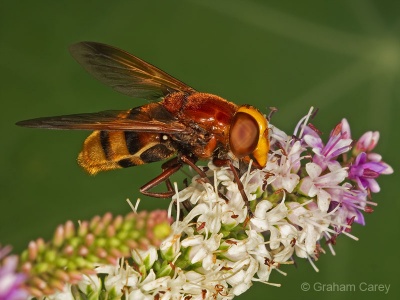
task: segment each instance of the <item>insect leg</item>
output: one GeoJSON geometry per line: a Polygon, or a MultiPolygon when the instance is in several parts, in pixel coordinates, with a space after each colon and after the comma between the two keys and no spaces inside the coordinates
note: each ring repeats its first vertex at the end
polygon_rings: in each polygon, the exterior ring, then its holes
{"type": "MultiPolygon", "coordinates": [[[[181,164],[178,158],[179,157],[175,157],[162,164],[162,170],[164,171],[167,169],[172,167],[173,168],[177,165],[181,164]]],[[[168,191],[172,191],[174,190],[171,182],[169,178],[169,176],[165,181],[167,188],[168,191]]]]}
{"type": "Polygon", "coordinates": [[[169,179],[170,176],[178,171],[182,167],[182,163],[176,158],[173,159],[163,164],[162,169],[163,167],[163,172],[159,175],[144,185],[140,188],[140,192],[145,195],[157,198],[169,198],[173,196],[175,192],[169,179]],[[166,182],[167,187],[168,191],[166,192],[150,192],[149,190],[163,182],[166,182]]]}
{"type": "MultiPolygon", "coordinates": [[[[183,162],[188,165],[196,171],[201,177],[204,181],[212,185],[212,183],[204,171],[197,166],[196,166],[194,162],[186,156],[182,155],[181,158],[182,162],[183,162]]],[[[219,192],[218,193],[219,197],[221,198],[228,203],[230,201],[226,198],[227,197],[219,192]]]]}
{"type": "Polygon", "coordinates": [[[180,160],[184,163],[188,165],[199,174],[202,178],[207,180],[208,183],[211,183],[208,178],[205,172],[197,166],[195,164],[195,162],[194,162],[186,156],[184,155],[183,154],[180,158],[180,160]]]}
{"type": "Polygon", "coordinates": [[[244,190],[244,186],[240,180],[237,170],[229,159],[224,160],[220,159],[214,159],[213,163],[218,166],[222,166],[225,165],[229,166],[234,176],[234,179],[238,187],[240,193],[244,201],[247,208],[248,214],[248,215],[251,219],[254,216],[252,212],[250,207],[250,203],[244,190]]]}

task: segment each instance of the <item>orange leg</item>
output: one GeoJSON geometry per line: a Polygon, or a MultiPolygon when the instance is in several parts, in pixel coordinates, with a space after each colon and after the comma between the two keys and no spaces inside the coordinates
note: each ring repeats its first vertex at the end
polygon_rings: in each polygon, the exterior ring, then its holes
{"type": "Polygon", "coordinates": [[[144,185],[140,188],[140,192],[145,195],[152,197],[159,198],[169,198],[173,196],[175,192],[169,179],[171,175],[177,172],[182,167],[182,163],[180,162],[178,158],[173,158],[162,165],[163,172],[159,175],[144,185]],[[168,192],[150,192],[149,190],[162,183],[162,182],[166,182],[168,192]]]}
{"type": "Polygon", "coordinates": [[[180,170],[184,163],[193,168],[201,177],[209,183],[211,183],[207,177],[204,171],[197,166],[196,166],[194,161],[183,154],[182,156],[173,158],[162,165],[163,172],[159,175],[144,185],[140,188],[140,192],[145,195],[157,198],[169,198],[173,196],[175,192],[171,183],[169,179],[171,175],[175,173],[180,170]],[[167,187],[168,192],[154,192],[148,191],[157,186],[163,182],[165,182],[167,187]]]}
{"type": "MultiPolygon", "coordinates": [[[[158,198],[169,198],[173,196],[175,192],[169,179],[171,175],[175,173],[180,170],[183,164],[187,164],[200,175],[203,180],[208,183],[212,184],[210,180],[202,169],[195,165],[194,161],[188,157],[184,155],[173,158],[162,165],[163,172],[159,175],[141,187],[140,190],[141,193],[148,196],[158,198]],[[163,182],[165,182],[167,187],[168,192],[154,192],[148,191],[157,186],[163,182]]],[[[230,167],[234,175],[235,182],[237,183],[239,191],[242,197],[246,204],[248,211],[249,216],[253,217],[252,211],[250,209],[249,202],[247,197],[244,191],[243,185],[240,180],[236,169],[230,160],[226,160],[214,159],[214,163],[218,166],[222,166],[226,165],[230,167]]],[[[219,196],[227,202],[229,201],[224,195],[218,192],[219,196]]]]}
{"type": "Polygon", "coordinates": [[[225,166],[229,166],[234,176],[235,183],[237,184],[240,193],[244,201],[248,211],[248,215],[251,219],[254,216],[252,212],[250,207],[250,203],[244,190],[244,186],[240,180],[237,170],[229,159],[214,159],[213,162],[216,166],[221,166],[219,167],[225,166]]]}

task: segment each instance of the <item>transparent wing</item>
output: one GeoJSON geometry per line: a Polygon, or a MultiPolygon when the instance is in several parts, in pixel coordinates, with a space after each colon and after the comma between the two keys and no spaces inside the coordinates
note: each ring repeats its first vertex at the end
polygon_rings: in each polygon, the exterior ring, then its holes
{"type": "Polygon", "coordinates": [[[156,100],[172,92],[181,91],[189,93],[195,92],[195,90],[156,67],[122,50],[105,44],[94,42],[81,42],[72,45],[69,49],[73,57],[91,74],[97,79],[117,91],[136,98],[142,98],[150,100],[156,100]]]}
{"type": "Polygon", "coordinates": [[[115,131],[155,132],[168,134],[177,133],[187,133],[187,127],[184,125],[172,119],[168,120],[145,119],[141,120],[137,118],[133,119],[129,118],[129,111],[123,111],[111,110],[94,113],[88,113],[37,118],[18,122],[16,125],[25,127],[49,129],[70,130],[92,130],[115,131]]]}

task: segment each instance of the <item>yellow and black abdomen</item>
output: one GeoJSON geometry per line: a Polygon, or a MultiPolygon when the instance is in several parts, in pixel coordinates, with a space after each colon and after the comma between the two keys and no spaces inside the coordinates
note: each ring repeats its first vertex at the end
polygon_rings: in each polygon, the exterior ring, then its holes
{"type": "Polygon", "coordinates": [[[83,148],[78,157],[78,162],[89,174],[97,174],[98,172],[134,166],[167,159],[176,154],[176,150],[170,139],[167,135],[159,133],[135,132],[131,131],[95,131],[84,141],[83,148]]]}

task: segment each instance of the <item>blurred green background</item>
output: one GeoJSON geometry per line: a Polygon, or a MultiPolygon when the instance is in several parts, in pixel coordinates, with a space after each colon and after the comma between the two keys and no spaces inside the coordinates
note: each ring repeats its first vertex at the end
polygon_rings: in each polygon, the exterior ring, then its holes
{"type": "MultiPolygon", "coordinates": [[[[131,211],[124,199],[142,199],[140,209],[166,208],[169,202],[158,199],[147,199],[138,193],[139,187],[160,172],[160,163],[101,174],[94,177],[87,176],[76,164],[76,158],[87,132],[33,130],[15,127],[14,123],[19,120],[42,116],[116,109],[126,109],[146,103],[117,93],[91,78],[69,55],[67,48],[72,43],[85,40],[104,42],[126,50],[152,63],[200,91],[214,93],[239,104],[248,102],[265,112],[271,105],[280,109],[272,118],[275,125],[289,132],[312,105],[321,108],[313,123],[326,135],[345,116],[349,121],[354,139],[367,130],[380,130],[381,138],[377,151],[398,172],[400,87],[400,2],[387,0],[287,1],[236,0],[212,1],[0,1],[1,148],[0,152],[0,243],[13,245],[15,252],[21,252],[30,240],[39,237],[49,238],[57,225],[68,219],[79,220],[109,211],[119,215],[131,211]]],[[[371,199],[379,203],[373,214],[366,216],[367,226],[354,225],[352,233],[361,239],[357,242],[342,236],[335,247],[337,255],[326,254],[317,262],[320,272],[316,274],[307,262],[298,260],[298,267],[282,266],[288,277],[273,272],[271,282],[283,283],[281,289],[256,283],[252,289],[237,299],[253,298],[290,297],[336,299],[395,299],[399,294],[399,202],[396,190],[399,186],[399,175],[379,178],[382,191],[371,199]],[[377,292],[301,292],[301,282],[331,284],[391,284],[389,293],[377,292]]]]}

